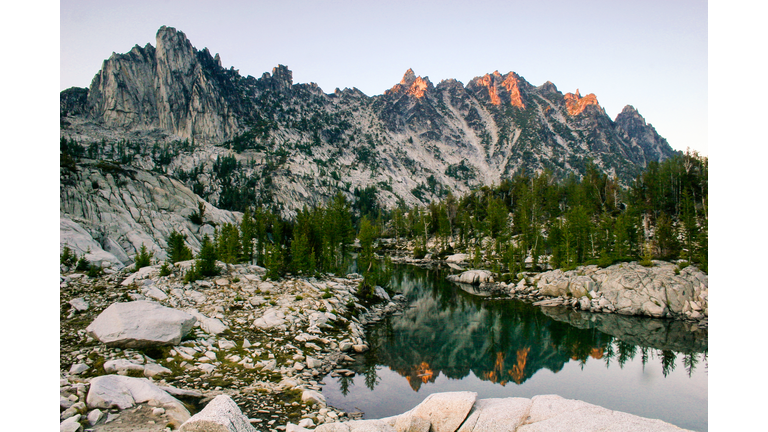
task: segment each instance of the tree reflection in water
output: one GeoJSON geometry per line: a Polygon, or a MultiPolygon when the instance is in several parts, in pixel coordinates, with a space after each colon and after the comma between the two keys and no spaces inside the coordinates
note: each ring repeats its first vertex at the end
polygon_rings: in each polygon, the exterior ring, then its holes
{"type": "MultiPolygon", "coordinates": [[[[396,266],[390,287],[407,296],[410,306],[402,314],[390,317],[367,329],[369,351],[357,357],[352,369],[365,376],[365,384],[371,391],[378,385],[377,366],[383,365],[403,376],[417,393],[423,384],[433,383],[441,374],[449,378],[462,379],[472,373],[480,379],[505,386],[509,381],[519,385],[544,368],[557,374],[569,361],[579,362],[583,368],[588,359],[601,360],[608,367],[613,363],[622,368],[639,354],[644,368],[648,361],[660,361],[664,377],[674,371],[677,357],[681,354],[686,371],[690,377],[699,363],[707,358],[707,332],[676,321],[579,312],[564,308],[538,308],[519,301],[482,299],[468,294],[445,281],[445,271],[420,269],[410,266],[396,266]]],[[[341,392],[345,395],[349,393],[350,378],[340,377],[341,392]]]]}

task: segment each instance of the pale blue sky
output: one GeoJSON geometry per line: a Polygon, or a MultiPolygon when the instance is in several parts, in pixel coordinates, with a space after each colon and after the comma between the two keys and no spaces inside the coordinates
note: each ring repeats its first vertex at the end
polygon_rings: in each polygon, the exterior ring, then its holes
{"type": "Polygon", "coordinates": [[[515,71],[535,86],[551,80],[561,92],[594,93],[612,119],[627,105],[633,105],[675,149],[693,148],[707,155],[707,2],[701,0],[647,1],[502,1],[484,0],[464,1],[402,0],[376,1],[304,1],[300,0],[223,2],[166,0],[119,2],[61,0],[60,5],[61,65],[60,90],[73,86],[86,87],[112,52],[125,53],[135,45],[155,44],[156,29],[165,24],[184,32],[195,47],[220,53],[224,67],[234,66],[243,75],[259,76],[281,63],[292,69],[295,83],[315,82],[328,94],[338,87],[357,87],[369,96],[380,94],[399,81],[407,68],[413,68],[417,75],[428,76],[434,84],[451,77],[463,82],[496,70],[502,73],[515,71]]]}

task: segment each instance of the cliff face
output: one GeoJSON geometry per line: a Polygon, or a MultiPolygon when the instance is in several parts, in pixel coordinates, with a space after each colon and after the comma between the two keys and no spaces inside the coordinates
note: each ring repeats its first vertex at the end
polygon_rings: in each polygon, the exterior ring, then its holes
{"type": "Polygon", "coordinates": [[[315,84],[293,84],[291,71],[282,64],[259,78],[241,76],[237,70],[223,68],[217,55],[195,49],[183,33],[164,26],[158,31],[156,46],[135,47],[125,54],[113,54],[94,78],[89,89],[69,89],[61,93],[61,136],[78,141],[91,159],[116,160],[133,167],[155,170],[177,179],[205,199],[224,208],[239,209],[240,203],[277,206],[289,216],[306,204],[321,203],[339,191],[354,200],[355,190],[374,189],[380,206],[391,207],[402,201],[409,205],[428,203],[451,192],[461,194],[479,186],[496,183],[517,173],[550,170],[557,177],[583,173],[589,160],[624,184],[629,184],[649,161],[667,158],[675,152],[633,108],[628,106],[613,122],[605,113],[595,95],[563,94],[550,81],[536,88],[515,72],[502,74],[498,71],[475,78],[465,85],[453,79],[436,84],[408,69],[400,82],[381,95],[370,97],[353,88],[326,94],[315,84]],[[213,171],[217,159],[226,156],[236,159],[239,168],[225,177],[213,171]]]}
{"type": "Polygon", "coordinates": [[[204,235],[214,236],[214,226],[226,223],[239,223],[241,214],[218,209],[205,202],[203,224],[198,225],[191,222],[189,216],[198,210],[199,197],[177,180],[139,169],[121,167],[108,163],[81,163],[75,172],[65,170],[62,175],[62,188],[60,196],[60,247],[66,245],[79,256],[84,255],[91,262],[109,262],[113,267],[120,268],[133,262],[133,258],[143,244],[159,260],[166,259],[167,239],[173,230],[187,236],[186,242],[193,251],[198,252],[204,235]]]}
{"type": "Polygon", "coordinates": [[[198,52],[182,33],[171,28],[163,27],[157,32],[157,49],[148,44],[143,48],[136,46],[126,54],[113,54],[103,65],[91,84],[87,102],[90,116],[102,122],[104,126],[111,128],[136,129],[161,129],[184,138],[195,138],[213,141],[221,141],[236,131],[237,121],[223,95],[225,88],[212,77],[211,71],[220,68],[207,50],[198,52]]]}

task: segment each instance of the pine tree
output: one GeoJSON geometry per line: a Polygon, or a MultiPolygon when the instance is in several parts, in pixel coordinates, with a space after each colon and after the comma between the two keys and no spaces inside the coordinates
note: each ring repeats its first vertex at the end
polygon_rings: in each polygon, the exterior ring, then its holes
{"type": "Polygon", "coordinates": [[[153,256],[153,252],[148,252],[145,244],[142,244],[139,251],[135,257],[135,267],[137,270],[143,267],[151,266],[151,260],[153,256]]]}
{"type": "Polygon", "coordinates": [[[171,233],[168,238],[168,246],[167,253],[169,262],[172,263],[189,260],[193,257],[190,249],[186,246],[185,242],[186,236],[174,230],[171,233]]]}

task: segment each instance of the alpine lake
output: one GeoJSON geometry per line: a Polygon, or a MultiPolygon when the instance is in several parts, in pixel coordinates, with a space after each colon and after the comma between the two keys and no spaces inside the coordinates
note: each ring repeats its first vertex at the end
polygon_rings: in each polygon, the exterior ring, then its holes
{"type": "Polygon", "coordinates": [[[473,295],[445,279],[451,270],[447,268],[428,269],[410,265],[393,265],[389,288],[407,297],[407,309],[366,327],[368,351],[353,355],[355,362],[346,367],[355,372],[354,376],[325,376],[322,393],[326,396],[328,404],[350,413],[362,412],[365,419],[375,419],[400,414],[411,409],[433,393],[456,391],[475,391],[479,398],[532,397],[538,395],[553,394],[648,418],[660,419],[685,429],[708,431],[708,412],[707,331],[680,321],[584,312],[562,307],[537,307],[519,300],[495,299],[473,295]]]}

